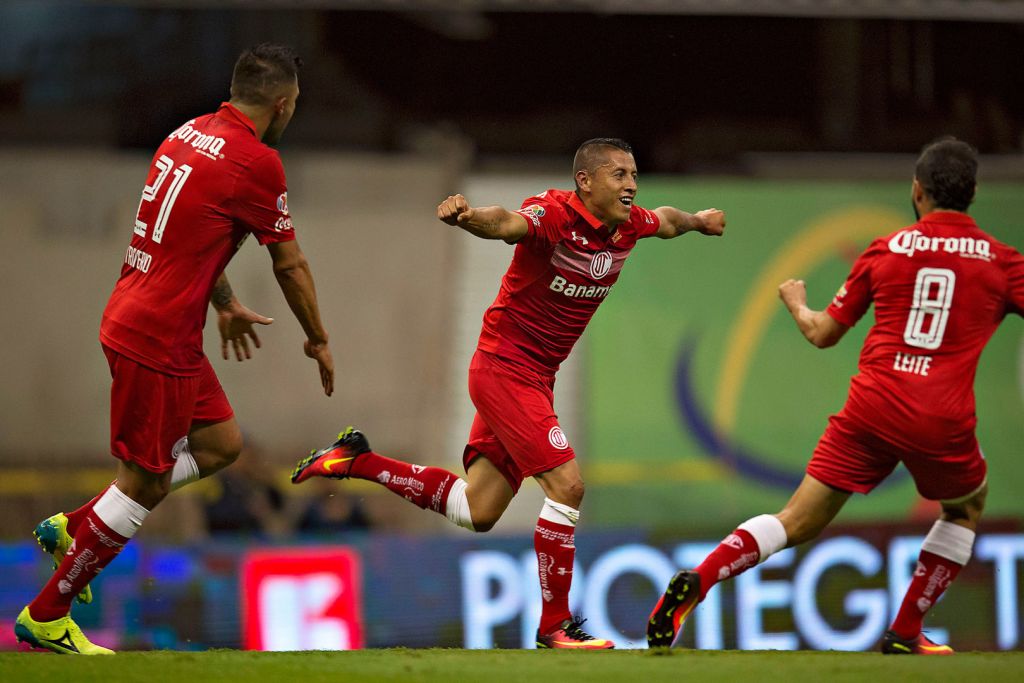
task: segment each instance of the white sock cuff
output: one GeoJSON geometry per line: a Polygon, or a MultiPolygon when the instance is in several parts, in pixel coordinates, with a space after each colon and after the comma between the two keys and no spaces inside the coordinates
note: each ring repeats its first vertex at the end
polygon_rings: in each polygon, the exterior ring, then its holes
{"type": "Polygon", "coordinates": [[[788,539],[784,526],[778,518],[770,514],[763,514],[748,520],[739,525],[738,529],[744,530],[754,538],[758,546],[760,555],[759,563],[763,562],[776,553],[785,548],[788,539]]]}
{"type": "Polygon", "coordinates": [[[475,531],[466,493],[467,484],[465,480],[457,478],[450,490],[446,502],[446,517],[455,524],[471,531],[475,531]]]}
{"type": "Polygon", "coordinates": [[[962,566],[967,564],[971,556],[975,536],[975,532],[957,524],[942,520],[937,520],[926,537],[922,545],[922,550],[929,552],[954,562],[962,566]]]}
{"type": "Polygon", "coordinates": [[[94,505],[93,510],[97,517],[113,531],[126,538],[131,538],[142,524],[149,512],[148,510],[121,491],[115,484],[109,487],[106,491],[94,505]]]}
{"type": "Polygon", "coordinates": [[[579,520],[580,515],[579,511],[567,505],[558,503],[546,497],[540,514],[540,518],[553,523],[558,524],[575,527],[579,520]]]}
{"type": "Polygon", "coordinates": [[[187,435],[178,440],[172,449],[175,460],[175,464],[172,471],[171,490],[173,491],[200,479],[200,473],[196,461],[191,453],[187,435]]]}

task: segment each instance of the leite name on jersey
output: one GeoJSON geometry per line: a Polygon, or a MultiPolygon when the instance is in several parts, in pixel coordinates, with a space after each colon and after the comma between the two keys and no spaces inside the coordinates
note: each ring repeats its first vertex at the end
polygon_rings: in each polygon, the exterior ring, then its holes
{"type": "Polygon", "coordinates": [[[922,356],[900,352],[896,352],[893,367],[893,369],[901,372],[920,375],[927,376],[933,360],[932,356],[922,356]]]}
{"type": "Polygon", "coordinates": [[[941,251],[952,254],[958,254],[965,257],[991,260],[991,244],[987,240],[968,237],[930,237],[923,235],[918,229],[912,230],[902,230],[892,237],[888,244],[890,251],[897,254],[902,254],[912,257],[919,252],[937,252],[941,251]]]}
{"type": "Polygon", "coordinates": [[[168,136],[168,140],[180,140],[184,143],[190,145],[198,152],[210,158],[215,160],[221,157],[221,152],[226,143],[225,139],[215,136],[206,134],[194,128],[195,119],[189,121],[168,136]]]}
{"type": "Polygon", "coordinates": [[[575,298],[601,299],[607,296],[612,286],[579,285],[568,283],[567,279],[556,275],[553,279],[549,286],[550,290],[561,293],[566,297],[575,298]]]}

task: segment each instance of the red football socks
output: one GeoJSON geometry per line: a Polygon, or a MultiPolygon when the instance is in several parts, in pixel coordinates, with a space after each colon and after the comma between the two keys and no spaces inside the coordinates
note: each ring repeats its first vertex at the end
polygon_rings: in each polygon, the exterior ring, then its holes
{"type": "Polygon", "coordinates": [[[703,601],[707,593],[717,582],[736,575],[757,564],[760,557],[759,547],[753,536],[743,529],[736,529],[717,546],[694,571],[699,574],[701,581],[701,589],[700,600],[703,601]]]}
{"type": "Polygon", "coordinates": [[[35,621],[52,621],[66,616],[70,611],[72,600],[123,548],[128,539],[111,530],[95,513],[89,513],[78,526],[71,549],[39,594],[29,605],[29,613],[35,621]]]}
{"type": "Polygon", "coordinates": [[[912,640],[920,633],[924,616],[932,606],[938,600],[958,574],[962,566],[953,561],[927,551],[922,550],[911,582],[891,629],[899,637],[906,640],[912,640]]]}
{"type": "Polygon", "coordinates": [[[362,455],[355,460],[349,473],[351,477],[377,482],[423,509],[429,509],[444,515],[449,491],[458,477],[454,474],[442,468],[415,465],[385,457],[371,451],[362,455]]]}
{"type": "Polygon", "coordinates": [[[68,518],[67,533],[74,538],[81,523],[92,510],[95,504],[116,481],[106,488],[89,501],[77,509],[64,514],[68,518]]]}
{"type": "Polygon", "coordinates": [[[563,621],[572,617],[569,607],[569,593],[571,585],[575,552],[574,537],[574,526],[562,524],[540,518],[535,529],[534,544],[538,562],[538,569],[542,598],[542,612],[539,627],[540,634],[548,634],[560,627],[563,621]]]}

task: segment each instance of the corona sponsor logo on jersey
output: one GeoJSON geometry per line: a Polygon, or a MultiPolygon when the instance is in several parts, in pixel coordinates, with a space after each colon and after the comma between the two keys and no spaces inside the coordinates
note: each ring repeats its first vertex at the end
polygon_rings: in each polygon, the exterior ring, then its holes
{"type": "Polygon", "coordinates": [[[953,254],[960,254],[961,256],[991,260],[991,244],[987,240],[968,237],[931,237],[923,235],[919,229],[901,230],[890,239],[888,245],[892,253],[901,254],[911,257],[920,252],[937,252],[942,251],[953,254]]]}
{"type": "Polygon", "coordinates": [[[168,136],[168,140],[177,139],[192,146],[195,150],[213,159],[220,158],[221,151],[226,143],[225,139],[217,136],[206,134],[192,127],[196,119],[192,119],[177,129],[168,136]]]}

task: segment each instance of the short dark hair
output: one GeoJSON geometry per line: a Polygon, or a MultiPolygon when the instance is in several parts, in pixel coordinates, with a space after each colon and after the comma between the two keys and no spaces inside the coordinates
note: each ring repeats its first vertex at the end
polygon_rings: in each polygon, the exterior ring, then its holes
{"type": "Polygon", "coordinates": [[[939,139],[924,147],[915,167],[915,177],[938,208],[964,212],[968,209],[975,195],[977,169],[978,165],[977,150],[967,143],[950,136],[939,139]]]}
{"type": "Polygon", "coordinates": [[[234,66],[230,91],[232,98],[249,104],[266,105],[271,103],[275,94],[281,86],[291,83],[295,80],[302,62],[293,49],[287,46],[273,43],[261,43],[246,50],[240,55],[234,66]]]}
{"type": "Polygon", "coordinates": [[[581,170],[592,172],[597,168],[599,161],[603,159],[602,153],[608,148],[618,149],[632,155],[633,150],[630,144],[619,138],[609,138],[592,138],[582,143],[575,153],[573,165],[573,178],[581,170]]]}

